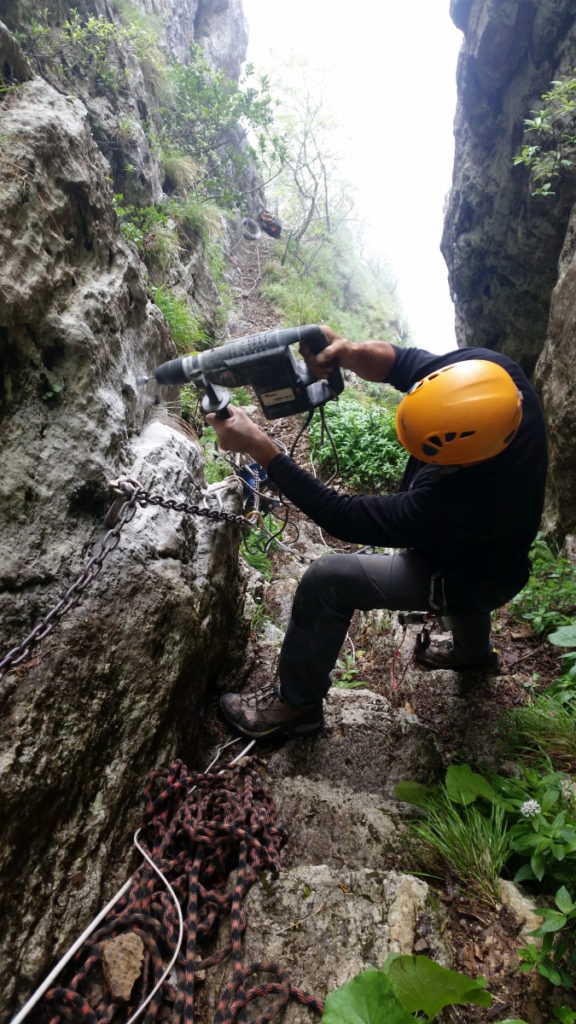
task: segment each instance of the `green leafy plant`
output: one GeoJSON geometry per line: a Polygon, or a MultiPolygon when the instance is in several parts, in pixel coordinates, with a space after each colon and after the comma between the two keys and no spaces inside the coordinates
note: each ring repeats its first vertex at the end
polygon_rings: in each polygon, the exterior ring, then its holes
{"type": "MultiPolygon", "coordinates": [[[[559,1024],[576,1024],[576,1011],[570,1007],[564,1005],[553,1008],[553,1020],[561,1023],[559,1024]]],[[[505,1024],[505,1022],[501,1022],[501,1024],[505,1024]]]]}
{"type": "Polygon", "coordinates": [[[208,454],[205,466],[205,476],[208,484],[212,484],[221,482],[230,476],[230,467],[223,458],[219,457],[217,452],[208,454]]]}
{"type": "Polygon", "coordinates": [[[514,165],[523,165],[529,168],[534,187],[533,195],[555,195],[553,186],[561,181],[564,174],[574,168],[576,136],[576,77],[552,82],[551,87],[542,97],[543,105],[539,110],[531,112],[533,116],[524,120],[525,135],[530,138],[523,144],[520,154],[514,158],[514,165]]]}
{"type": "Polygon", "coordinates": [[[534,912],[544,920],[542,924],[529,935],[541,940],[538,944],[532,943],[519,949],[520,964],[519,971],[524,972],[534,969],[554,985],[571,987],[576,979],[576,905],[566,887],[562,885],[554,895],[555,908],[541,908],[534,912]]]}
{"type": "Polygon", "coordinates": [[[492,771],[485,776],[473,772],[469,765],[449,766],[443,786],[431,788],[412,782],[399,783],[395,792],[399,799],[422,808],[425,812],[424,819],[411,823],[410,827],[425,844],[422,856],[428,866],[434,868],[434,860],[426,857],[427,848],[448,863],[467,891],[488,902],[498,902],[499,879],[504,868],[515,871],[514,881],[543,883],[544,878],[549,892],[551,885],[569,882],[573,874],[576,854],[576,801],[569,784],[571,778],[560,771],[542,771],[542,761],[537,768],[522,764],[520,776],[504,777],[492,771]]]}
{"type": "MultiPolygon", "coordinates": [[[[563,772],[550,770],[550,761],[543,756],[535,767],[520,761],[518,775],[504,776],[489,771],[485,777],[471,771],[469,766],[451,766],[447,772],[445,787],[453,800],[478,801],[480,808],[497,805],[505,812],[508,832],[509,855],[506,867],[515,872],[514,881],[539,883],[540,891],[552,891],[550,887],[569,880],[574,868],[576,829],[576,799],[572,791],[570,777],[563,772]]],[[[425,805],[428,798],[426,790],[420,800],[425,805]]]]}
{"type": "Polygon", "coordinates": [[[492,1001],[483,978],[474,979],[443,967],[424,956],[405,956],[391,953],[381,969],[368,968],[328,996],[322,1020],[327,1024],[380,1024],[384,1020],[397,1024],[413,1024],[415,1018],[432,1022],[446,1006],[468,1004],[490,1006],[492,1001]]]}
{"type": "Polygon", "coordinates": [[[397,439],[393,416],[386,405],[348,389],[341,395],[338,403],[328,403],[325,408],[326,423],[338,454],[337,463],[331,443],[319,420],[313,420],[309,429],[312,456],[319,461],[323,471],[328,473],[338,471],[346,480],[347,484],[370,491],[393,487],[398,480],[406,463],[407,454],[397,439]]]}
{"type": "Polygon", "coordinates": [[[101,17],[90,16],[83,22],[77,9],[73,8],[64,23],[63,35],[80,56],[80,63],[85,71],[93,73],[110,91],[118,91],[120,83],[120,66],[111,58],[119,37],[117,26],[112,22],[101,17]]]}
{"type": "Polygon", "coordinates": [[[170,237],[174,247],[177,243],[177,239],[174,225],[170,225],[169,211],[165,205],[153,205],[142,207],[131,204],[125,204],[123,195],[118,193],[113,196],[113,204],[120,222],[120,227],[127,240],[134,244],[142,256],[154,247],[154,238],[161,236],[170,237]]]}
{"type": "Polygon", "coordinates": [[[42,376],[42,390],[41,397],[44,402],[49,403],[55,402],[59,397],[63,389],[63,385],[52,379],[48,379],[44,376],[42,376]]]}
{"type": "Polygon", "coordinates": [[[576,620],[572,620],[571,622],[549,634],[548,641],[554,645],[564,648],[574,648],[561,656],[563,665],[563,670],[562,674],[564,683],[569,684],[576,681],[576,620]]]}
{"type": "Polygon", "coordinates": [[[233,390],[232,396],[234,405],[241,407],[252,405],[255,403],[255,397],[247,387],[238,387],[233,390]]]}
{"type": "MultiPolygon", "coordinates": [[[[537,912],[543,923],[530,934],[536,940],[518,950],[522,972],[534,969],[555,985],[572,987],[576,979],[576,906],[568,887],[574,877],[576,850],[576,796],[571,775],[550,769],[549,759],[542,753],[538,765],[527,765],[520,760],[518,775],[506,776],[490,771],[483,775],[476,772],[468,765],[451,765],[442,787],[430,787],[414,782],[399,783],[395,789],[398,798],[423,809],[424,818],[409,825],[424,844],[423,861],[434,870],[434,860],[426,858],[426,846],[439,855],[462,881],[466,891],[491,903],[498,898],[500,872],[514,872],[514,881],[527,884],[542,897],[553,900],[554,905],[543,906],[537,912]],[[476,846],[491,850],[484,862],[470,851],[476,846]]],[[[559,1007],[555,1019],[573,1024],[570,1007],[559,1007]]]]}
{"type": "Polygon", "coordinates": [[[116,194],[112,199],[124,237],[136,247],[141,257],[152,269],[156,264],[165,272],[176,256],[180,245],[201,242],[204,246],[208,263],[221,292],[225,290],[222,282],[223,274],[223,258],[220,240],[223,230],[222,214],[217,207],[194,196],[189,196],[179,201],[174,199],[151,206],[141,206],[125,203],[123,194],[116,194]]]}
{"type": "Polygon", "coordinates": [[[352,689],[358,687],[364,687],[370,685],[359,677],[360,670],[356,663],[357,658],[361,658],[365,652],[360,650],[353,653],[344,653],[338,660],[333,673],[333,682],[335,687],[341,689],[352,689]]]}
{"type": "Polygon", "coordinates": [[[565,790],[562,786],[562,772],[550,777],[556,784],[551,784],[539,799],[532,798],[524,803],[524,811],[510,830],[511,849],[525,861],[515,874],[515,881],[537,880],[541,883],[545,875],[547,880],[568,881],[573,877],[576,855],[576,819],[565,790]]]}
{"type": "Polygon", "coordinates": [[[576,571],[573,565],[563,557],[539,534],[533,544],[531,550],[532,572],[528,582],[520,593],[512,599],[508,606],[512,619],[529,623],[537,636],[545,635],[563,625],[568,625],[576,612],[576,571]]]}
{"type": "Polygon", "coordinates": [[[167,64],[161,108],[162,141],[167,148],[189,156],[204,166],[205,174],[202,183],[204,194],[216,197],[227,206],[243,198],[233,187],[233,181],[256,157],[257,151],[249,141],[249,134],[257,139],[260,152],[268,144],[281,150],[282,141],[272,133],[274,106],[269,93],[269,84],[265,76],[254,82],[254,68],[248,64],[240,84],[213,67],[200,47],[195,44],[191,49],[186,65],[172,59],[167,64]],[[245,126],[245,136],[239,139],[241,124],[245,126]],[[227,173],[232,166],[234,174],[227,173]]]}
{"type": "Polygon", "coordinates": [[[141,24],[124,25],[100,16],[83,17],[76,8],[71,8],[59,31],[48,26],[48,13],[46,8],[39,18],[32,19],[30,29],[23,43],[45,73],[54,74],[55,56],[60,58],[56,65],[64,78],[77,78],[79,70],[86,77],[90,77],[100,89],[113,94],[126,91],[129,75],[120,47],[128,48],[134,55],[135,63],[146,64],[149,76],[163,62],[158,47],[158,35],[141,24]]]}

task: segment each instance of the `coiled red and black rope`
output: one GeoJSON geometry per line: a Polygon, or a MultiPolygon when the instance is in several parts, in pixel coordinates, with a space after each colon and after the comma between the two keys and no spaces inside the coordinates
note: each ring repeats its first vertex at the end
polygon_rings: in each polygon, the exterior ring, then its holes
{"type": "MultiPolygon", "coordinates": [[[[163,982],[139,1019],[145,1024],[169,1019],[180,1024],[195,1024],[197,975],[230,958],[232,975],[223,991],[214,1015],[214,1024],[231,1024],[238,1019],[246,1021],[245,1007],[259,999],[264,1001],[264,1009],[252,1024],[267,1024],[293,999],[322,1015],[324,1003],[292,985],[289,972],[270,962],[243,965],[243,939],[247,924],[244,898],[260,873],[267,870],[277,875],[280,868],[280,852],[287,835],[276,823],[275,803],[263,789],[259,774],[261,763],[252,756],[216,772],[191,773],[180,760],[165,770],[152,772],[146,784],[142,839],[151,859],[171,885],[180,906],[184,927],[182,946],[170,977],[163,982]],[[220,949],[214,949],[222,919],[229,918],[228,937],[220,949]],[[232,888],[228,879],[234,871],[236,879],[232,888]]],[[[75,972],[66,986],[51,989],[43,1000],[50,1024],[122,1024],[135,1013],[159,981],[179,939],[180,923],[173,899],[153,868],[145,863],[134,876],[132,884],[98,930],[77,953],[73,962],[75,972]],[[100,949],[106,940],[129,931],[140,936],[145,948],[144,965],[128,1003],[118,1003],[94,980],[101,963],[100,949]]]]}

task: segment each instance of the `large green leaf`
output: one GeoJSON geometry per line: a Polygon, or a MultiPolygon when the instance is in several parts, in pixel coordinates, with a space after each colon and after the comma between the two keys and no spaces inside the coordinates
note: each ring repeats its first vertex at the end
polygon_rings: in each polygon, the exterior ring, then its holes
{"type": "Polygon", "coordinates": [[[414,1024],[414,1019],[409,1011],[401,1004],[394,991],[391,981],[384,973],[374,968],[369,968],[356,976],[352,980],[330,994],[327,998],[322,1020],[324,1024],[380,1024],[384,1021],[388,1024],[414,1024]]]}
{"type": "Polygon", "coordinates": [[[559,627],[557,630],[549,634],[548,639],[554,645],[566,647],[576,647],[576,623],[573,623],[559,627]]]}
{"type": "Polygon", "coordinates": [[[499,802],[499,797],[488,781],[482,776],[474,772],[468,764],[453,765],[448,768],[445,781],[446,790],[450,799],[455,802],[467,805],[473,802],[480,796],[492,802],[499,802]]]}
{"type": "Polygon", "coordinates": [[[474,979],[443,967],[425,956],[391,956],[387,960],[383,968],[392,982],[393,988],[404,1007],[414,1013],[424,1012],[430,1021],[447,1005],[470,1003],[483,1006],[491,1006],[491,996],[485,987],[486,983],[484,978],[474,979]]]}
{"type": "Polygon", "coordinates": [[[412,780],[404,780],[397,783],[394,790],[396,798],[401,801],[421,808],[429,808],[435,793],[434,789],[423,784],[412,780]]]}

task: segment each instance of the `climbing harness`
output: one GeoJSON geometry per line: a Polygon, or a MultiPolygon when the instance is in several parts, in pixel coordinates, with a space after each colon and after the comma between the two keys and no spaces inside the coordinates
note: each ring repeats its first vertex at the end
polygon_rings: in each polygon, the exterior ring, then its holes
{"type": "MultiPolygon", "coordinates": [[[[263,872],[280,873],[279,855],[287,834],[275,823],[275,803],[263,789],[259,774],[263,762],[244,752],[218,772],[193,773],[180,761],[148,775],[140,845],[145,861],[126,886],[99,930],[77,949],[69,968],[70,978],[46,992],[43,1007],[51,1013],[50,1024],[60,1024],[65,1019],[76,1024],[131,1024],[147,1009],[145,1021],[152,1022],[170,1010],[174,1020],[193,1024],[204,972],[231,959],[233,976],[223,988],[214,1016],[214,1024],[230,1024],[243,1018],[244,1007],[256,1000],[264,1000],[264,1010],[256,1020],[261,1024],[274,1020],[292,999],[321,1015],[324,1003],[292,984],[289,972],[271,961],[243,964],[243,942],[248,920],[242,900],[263,872]],[[127,1001],[119,1002],[98,981],[103,949],[112,938],[130,932],[140,937],[144,947],[144,962],[127,1001]],[[228,920],[227,938],[220,949],[215,948],[221,917],[228,920]]],[[[11,1024],[20,1024],[22,1012],[11,1024]]]]}

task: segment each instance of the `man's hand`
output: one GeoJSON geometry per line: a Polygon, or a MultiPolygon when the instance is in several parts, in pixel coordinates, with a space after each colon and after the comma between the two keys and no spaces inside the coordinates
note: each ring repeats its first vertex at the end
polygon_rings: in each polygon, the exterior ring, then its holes
{"type": "Polygon", "coordinates": [[[320,353],[314,356],[303,342],[300,347],[301,353],[310,371],[318,378],[326,378],[329,374],[332,362],[337,362],[341,369],[346,369],[369,381],[385,382],[395,359],[395,351],[389,343],[375,340],[360,342],[352,342],[340,336],[328,326],[321,324],[320,328],[329,343],[320,353]]]}
{"type": "Polygon", "coordinates": [[[306,343],[302,342],[299,347],[301,354],[305,360],[308,367],[316,378],[328,378],[333,363],[337,362],[341,369],[353,369],[354,357],[354,343],[343,338],[326,325],[319,325],[320,329],[327,339],[328,344],[322,351],[315,355],[311,351],[306,343]]]}
{"type": "Polygon", "coordinates": [[[212,412],[205,417],[207,423],[217,434],[219,446],[222,450],[238,453],[243,452],[248,454],[262,466],[266,468],[279,450],[274,443],[247,415],[242,409],[228,405],[229,418],[219,418],[212,412]]]}

